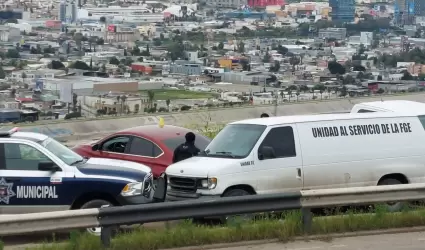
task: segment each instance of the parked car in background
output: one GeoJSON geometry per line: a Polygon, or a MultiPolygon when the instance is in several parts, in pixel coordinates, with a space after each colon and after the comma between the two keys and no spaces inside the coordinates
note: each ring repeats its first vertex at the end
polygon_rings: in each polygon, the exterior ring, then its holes
{"type": "Polygon", "coordinates": [[[131,161],[141,163],[150,167],[155,178],[159,177],[172,162],[173,154],[176,147],[185,141],[185,134],[189,132],[194,132],[196,136],[195,144],[201,151],[205,149],[211,140],[207,137],[196,132],[186,128],[168,125],[163,126],[153,125],[147,125],[127,129],[114,133],[103,138],[98,141],[85,144],[78,145],[72,148],[76,152],[81,155],[87,157],[98,157],[123,160],[131,161]]]}

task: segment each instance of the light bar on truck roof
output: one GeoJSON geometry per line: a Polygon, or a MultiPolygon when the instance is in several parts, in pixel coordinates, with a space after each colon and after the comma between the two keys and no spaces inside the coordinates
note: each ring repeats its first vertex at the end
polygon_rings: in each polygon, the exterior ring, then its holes
{"type": "Polygon", "coordinates": [[[0,131],[0,137],[9,137],[14,133],[19,131],[19,128],[17,127],[15,127],[7,131],[0,131]]]}

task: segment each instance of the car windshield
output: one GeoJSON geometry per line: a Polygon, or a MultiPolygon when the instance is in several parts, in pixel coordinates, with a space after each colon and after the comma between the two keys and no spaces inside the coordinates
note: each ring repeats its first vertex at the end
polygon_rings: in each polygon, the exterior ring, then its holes
{"type": "MultiPolygon", "coordinates": [[[[163,142],[169,150],[173,151],[181,144],[185,142],[185,136],[183,135],[181,136],[170,138],[163,140],[163,142]]],[[[207,147],[211,140],[208,138],[202,135],[198,134],[196,134],[195,145],[198,148],[202,151],[207,147]]]]}
{"type": "Polygon", "coordinates": [[[251,151],[254,146],[257,142],[259,138],[265,130],[266,126],[262,125],[244,124],[231,124],[224,127],[211,142],[207,147],[204,153],[204,156],[224,157],[237,158],[243,158],[247,156],[251,151]]]}
{"type": "Polygon", "coordinates": [[[40,144],[68,165],[71,165],[84,161],[84,158],[70,149],[64,145],[57,141],[52,138],[48,138],[40,143],[40,144]]]}

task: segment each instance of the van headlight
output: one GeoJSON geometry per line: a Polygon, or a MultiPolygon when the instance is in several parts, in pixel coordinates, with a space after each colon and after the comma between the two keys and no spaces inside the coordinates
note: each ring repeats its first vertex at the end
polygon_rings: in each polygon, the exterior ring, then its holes
{"type": "Polygon", "coordinates": [[[207,178],[205,179],[200,179],[198,184],[198,188],[203,189],[212,189],[216,188],[217,184],[217,178],[207,178]]]}
{"type": "Polygon", "coordinates": [[[132,183],[129,183],[122,189],[121,194],[123,196],[130,196],[141,195],[143,191],[143,183],[141,182],[136,182],[132,183]]]}

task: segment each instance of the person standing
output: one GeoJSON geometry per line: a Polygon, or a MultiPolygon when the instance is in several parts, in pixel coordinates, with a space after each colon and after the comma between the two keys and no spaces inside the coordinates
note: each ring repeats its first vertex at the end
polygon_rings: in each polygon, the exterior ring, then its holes
{"type": "Polygon", "coordinates": [[[174,163],[196,156],[200,153],[200,149],[195,146],[195,141],[196,137],[194,133],[192,132],[188,132],[185,136],[186,142],[178,146],[174,151],[173,159],[173,163],[174,163]]]}

